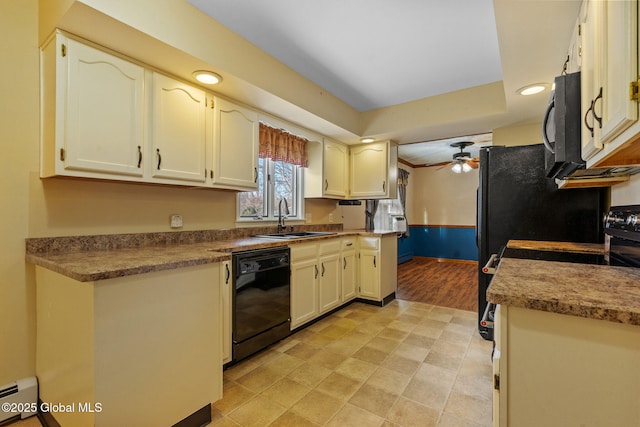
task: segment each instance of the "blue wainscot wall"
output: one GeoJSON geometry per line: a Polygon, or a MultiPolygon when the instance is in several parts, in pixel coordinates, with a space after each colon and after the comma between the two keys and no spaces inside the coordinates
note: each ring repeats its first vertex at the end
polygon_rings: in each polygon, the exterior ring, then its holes
{"type": "Polygon", "coordinates": [[[409,238],[400,238],[398,242],[398,264],[407,261],[414,256],[421,256],[425,257],[475,261],[479,260],[475,237],[475,228],[471,227],[439,226],[421,226],[413,225],[409,227],[409,238]]]}

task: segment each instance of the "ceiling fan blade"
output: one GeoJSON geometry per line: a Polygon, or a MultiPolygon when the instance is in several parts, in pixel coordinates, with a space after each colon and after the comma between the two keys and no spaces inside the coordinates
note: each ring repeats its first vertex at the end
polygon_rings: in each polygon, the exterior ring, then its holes
{"type": "Polygon", "coordinates": [[[473,160],[469,160],[466,162],[470,167],[474,169],[478,169],[479,167],[479,162],[474,159],[473,160]]]}

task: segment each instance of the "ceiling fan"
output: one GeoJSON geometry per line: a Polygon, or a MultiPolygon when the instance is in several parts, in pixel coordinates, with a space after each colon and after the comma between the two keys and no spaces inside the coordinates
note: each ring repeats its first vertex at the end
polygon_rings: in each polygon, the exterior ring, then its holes
{"type": "Polygon", "coordinates": [[[468,172],[479,167],[479,158],[472,158],[470,153],[464,151],[465,148],[474,144],[474,142],[468,141],[461,141],[450,144],[451,147],[458,148],[460,149],[460,152],[453,154],[453,161],[448,163],[448,164],[452,165],[452,171],[456,173],[468,172]]]}

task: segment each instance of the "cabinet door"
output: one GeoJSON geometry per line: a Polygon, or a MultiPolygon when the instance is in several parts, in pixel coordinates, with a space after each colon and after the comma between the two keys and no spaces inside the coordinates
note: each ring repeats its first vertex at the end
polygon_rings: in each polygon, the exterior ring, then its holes
{"type": "Polygon", "coordinates": [[[629,96],[629,90],[630,84],[638,82],[637,24],[637,1],[602,1],[602,7],[603,17],[602,21],[604,26],[600,39],[601,67],[600,83],[602,88],[602,99],[594,105],[594,112],[602,118],[601,131],[601,137],[602,143],[607,143],[638,119],[638,102],[629,96]]]}
{"type": "Polygon", "coordinates": [[[56,55],[60,62],[68,61],[68,77],[57,81],[63,85],[68,85],[65,99],[63,132],[64,148],[63,160],[65,169],[91,171],[138,176],[143,176],[142,161],[142,154],[144,115],[143,93],[144,89],[144,68],[70,39],[64,38],[56,55]]]}
{"type": "Polygon", "coordinates": [[[583,3],[581,14],[580,32],[581,54],[581,110],[582,114],[581,129],[582,148],[581,153],[583,160],[587,160],[603,148],[600,138],[600,127],[593,115],[593,104],[597,95],[596,88],[600,87],[599,82],[600,34],[602,26],[601,22],[602,16],[602,2],[590,0],[583,3]]]}
{"type": "Polygon", "coordinates": [[[340,305],[341,299],[341,276],[340,253],[329,254],[319,258],[320,277],[319,284],[319,314],[324,313],[340,305]]]}
{"type": "Polygon", "coordinates": [[[222,354],[222,363],[227,363],[231,361],[232,355],[232,335],[231,286],[232,282],[231,277],[231,268],[230,261],[225,261],[221,263],[220,277],[221,291],[221,315],[222,335],[221,333],[222,342],[221,346],[222,354]]]}
{"type": "Polygon", "coordinates": [[[324,146],[324,173],[323,194],[326,196],[331,196],[346,197],[348,185],[347,183],[348,177],[349,157],[348,146],[331,141],[325,139],[324,146]]]}
{"type": "Polygon", "coordinates": [[[362,297],[376,300],[380,300],[380,294],[379,253],[377,250],[365,249],[361,249],[359,263],[359,295],[362,297]]]}
{"type": "Polygon", "coordinates": [[[257,176],[259,125],[257,112],[240,106],[220,98],[215,98],[215,105],[214,112],[215,116],[214,125],[213,175],[212,180],[213,184],[225,187],[244,189],[257,189],[257,176]]]}
{"type": "Polygon", "coordinates": [[[206,129],[205,120],[206,116],[205,93],[201,90],[187,85],[160,74],[154,73],[153,78],[152,121],[152,157],[152,176],[156,178],[165,178],[186,181],[205,182],[206,142],[206,129]]]}
{"type": "Polygon", "coordinates": [[[350,198],[384,197],[387,191],[388,143],[373,143],[350,148],[350,179],[351,185],[350,198]]]}
{"type": "Polygon", "coordinates": [[[353,250],[344,250],[342,253],[342,270],[341,274],[342,282],[342,302],[348,301],[356,297],[357,294],[356,289],[356,252],[353,250]]]}
{"type": "Polygon", "coordinates": [[[317,258],[314,258],[297,261],[291,265],[291,330],[317,317],[318,313],[318,300],[317,287],[319,272],[317,262],[317,258]]]}

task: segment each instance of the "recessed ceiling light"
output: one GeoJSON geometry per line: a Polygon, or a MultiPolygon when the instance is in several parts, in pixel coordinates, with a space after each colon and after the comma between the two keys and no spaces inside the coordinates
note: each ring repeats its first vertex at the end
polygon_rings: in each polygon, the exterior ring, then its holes
{"type": "Polygon", "coordinates": [[[361,142],[366,143],[374,142],[375,140],[374,138],[370,137],[364,137],[366,138],[361,138],[361,142]]]}
{"type": "Polygon", "coordinates": [[[204,70],[194,71],[193,75],[198,81],[205,84],[212,85],[216,84],[222,81],[222,77],[218,74],[210,71],[204,70]]]}
{"type": "Polygon", "coordinates": [[[543,83],[537,83],[535,84],[529,85],[521,88],[517,90],[518,94],[526,96],[531,95],[542,92],[546,89],[547,85],[543,83]]]}

